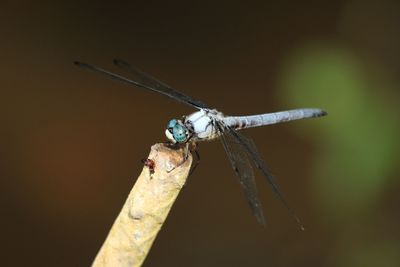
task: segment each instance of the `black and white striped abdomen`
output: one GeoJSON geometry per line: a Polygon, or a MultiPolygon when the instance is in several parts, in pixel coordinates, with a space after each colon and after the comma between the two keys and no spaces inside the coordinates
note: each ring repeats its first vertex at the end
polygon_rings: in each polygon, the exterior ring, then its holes
{"type": "Polygon", "coordinates": [[[323,116],[327,114],[326,112],[320,109],[310,108],[303,109],[297,109],[278,112],[261,114],[256,115],[244,116],[228,116],[223,118],[225,124],[235,129],[241,129],[274,124],[295,120],[307,118],[313,118],[323,116]]]}

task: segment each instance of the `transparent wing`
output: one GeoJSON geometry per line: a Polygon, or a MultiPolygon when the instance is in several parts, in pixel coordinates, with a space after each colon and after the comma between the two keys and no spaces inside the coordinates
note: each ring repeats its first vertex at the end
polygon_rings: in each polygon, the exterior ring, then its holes
{"type": "Polygon", "coordinates": [[[234,139],[238,143],[245,149],[247,155],[252,159],[256,166],[262,173],[272,188],[273,192],[275,193],[278,198],[288,210],[291,215],[296,221],[299,225],[301,230],[304,230],[304,227],[292,208],[288,204],[283,195],[280,191],[276,183],[275,182],[273,177],[269,171],[264,161],[258,152],[256,147],[253,141],[249,138],[230,128],[226,128],[225,133],[231,136],[230,138],[234,139]]]}
{"type": "MultiPolygon", "coordinates": [[[[252,166],[248,156],[242,145],[238,141],[229,131],[225,130],[225,134],[221,135],[221,140],[227,155],[232,166],[236,174],[239,178],[239,182],[243,190],[245,196],[251,209],[253,214],[256,216],[257,220],[260,224],[265,225],[265,221],[263,212],[262,205],[258,198],[257,190],[252,166]]],[[[219,125],[219,127],[222,131],[222,125],[219,125]]]]}
{"type": "Polygon", "coordinates": [[[133,78],[127,78],[118,74],[108,71],[96,66],[81,62],[73,62],[78,66],[92,71],[106,76],[110,78],[130,85],[134,85],[140,87],[153,91],[160,93],[178,101],[199,109],[205,108],[209,109],[205,104],[182,93],[161,82],[147,74],[133,67],[129,63],[119,60],[114,60],[114,64],[129,71],[133,78]]]}

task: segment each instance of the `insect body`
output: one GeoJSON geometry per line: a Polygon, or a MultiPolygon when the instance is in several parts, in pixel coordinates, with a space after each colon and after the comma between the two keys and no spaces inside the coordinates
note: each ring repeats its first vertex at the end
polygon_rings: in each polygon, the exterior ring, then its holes
{"type": "MultiPolygon", "coordinates": [[[[120,60],[114,60],[115,65],[128,72],[132,78],[129,79],[101,68],[84,63],[74,62],[79,66],[88,69],[124,83],[137,86],[143,88],[165,95],[175,100],[188,105],[198,110],[197,111],[180,119],[173,119],[168,122],[165,133],[169,141],[174,144],[181,145],[195,144],[197,142],[211,140],[219,138],[221,140],[230,162],[239,179],[239,181],[253,213],[261,224],[265,224],[261,203],[258,198],[251,161],[259,169],[278,198],[286,207],[297,222],[301,225],[299,220],[292,209],[288,205],[261,157],[253,141],[241,134],[238,130],[253,127],[262,126],[306,118],[313,118],[326,115],[327,113],[321,109],[313,108],[298,109],[269,113],[246,116],[226,116],[198,100],[186,95],[159,81],[153,77],[135,68],[128,63],[120,60]]],[[[144,164],[149,167],[150,171],[154,171],[154,162],[148,160],[144,164]]]]}

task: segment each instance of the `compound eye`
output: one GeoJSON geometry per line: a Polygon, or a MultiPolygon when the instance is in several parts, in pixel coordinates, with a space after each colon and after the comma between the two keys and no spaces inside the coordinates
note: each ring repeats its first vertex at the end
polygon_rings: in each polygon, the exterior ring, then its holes
{"type": "Polygon", "coordinates": [[[178,124],[176,124],[173,128],[173,136],[176,141],[180,143],[185,143],[187,140],[186,130],[182,125],[178,124]]]}
{"type": "Polygon", "coordinates": [[[167,129],[171,131],[177,123],[177,120],[176,119],[172,119],[168,122],[167,127],[167,129]]]}

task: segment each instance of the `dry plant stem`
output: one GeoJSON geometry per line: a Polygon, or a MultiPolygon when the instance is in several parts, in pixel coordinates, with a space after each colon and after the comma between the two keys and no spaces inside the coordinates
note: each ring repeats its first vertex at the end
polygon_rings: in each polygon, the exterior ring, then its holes
{"type": "Polygon", "coordinates": [[[184,149],[174,150],[168,147],[164,144],[157,144],[152,146],[149,158],[156,162],[153,175],[147,166],[145,166],[129,195],[120,213],[116,219],[92,266],[100,267],[105,266],[141,266],[169,212],[180,191],[185,184],[188,176],[192,161],[192,156],[185,153],[184,149]]]}

